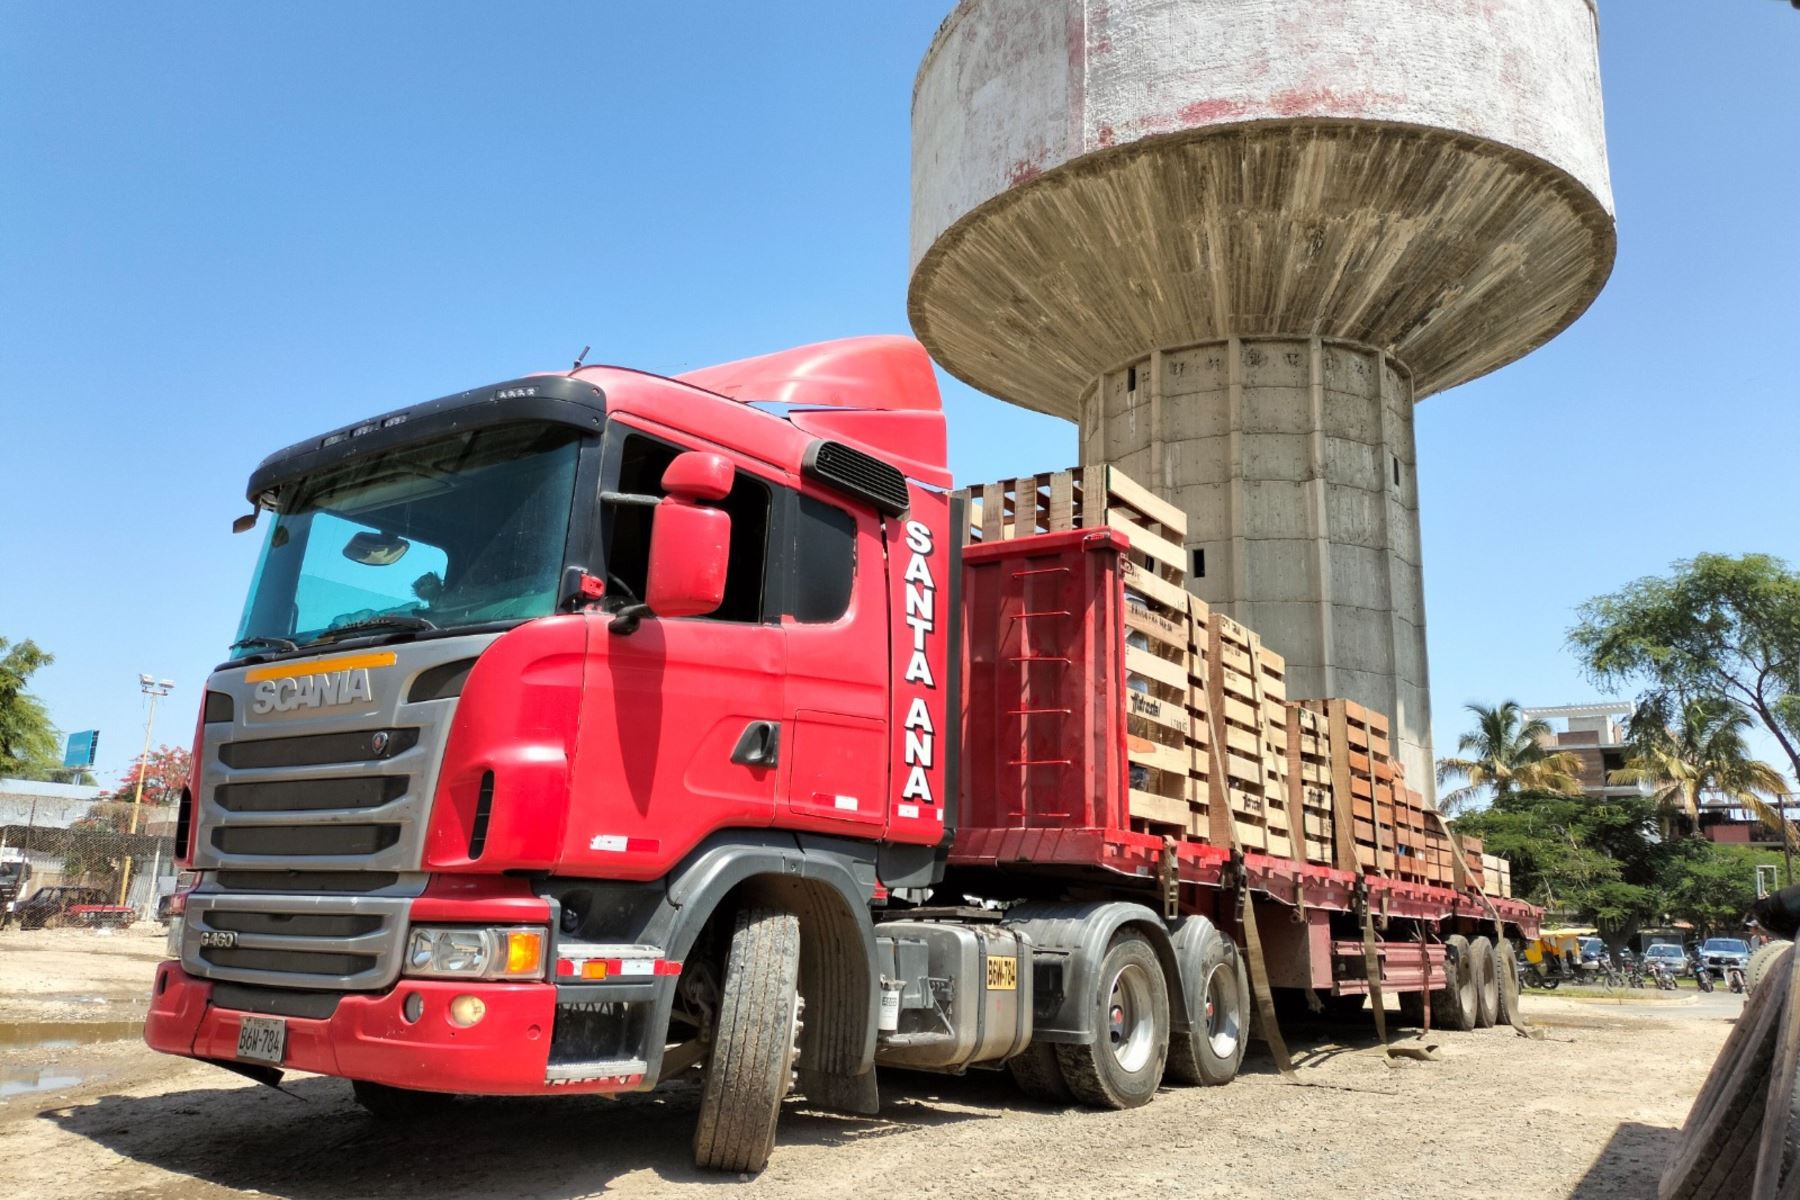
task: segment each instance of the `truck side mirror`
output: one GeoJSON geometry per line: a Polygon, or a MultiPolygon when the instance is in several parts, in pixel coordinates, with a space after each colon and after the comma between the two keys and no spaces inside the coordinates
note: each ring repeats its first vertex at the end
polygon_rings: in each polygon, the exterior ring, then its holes
{"type": "Polygon", "coordinates": [[[728,564],[731,522],[728,512],[698,502],[723,500],[731,491],[736,471],[730,461],[717,454],[692,451],[679,455],[665,471],[662,484],[667,495],[657,504],[652,531],[645,602],[652,613],[666,618],[699,615],[717,610],[724,596],[728,564]]]}

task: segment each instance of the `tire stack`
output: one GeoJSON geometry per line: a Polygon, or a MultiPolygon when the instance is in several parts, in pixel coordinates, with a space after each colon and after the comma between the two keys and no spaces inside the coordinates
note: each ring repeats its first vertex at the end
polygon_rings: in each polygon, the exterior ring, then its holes
{"type": "Polygon", "coordinates": [[[1693,1104],[1659,1188],[1659,1200],[1786,1200],[1800,1196],[1800,1058],[1800,980],[1791,943],[1767,960],[1760,986],[1754,989],[1693,1104]]]}

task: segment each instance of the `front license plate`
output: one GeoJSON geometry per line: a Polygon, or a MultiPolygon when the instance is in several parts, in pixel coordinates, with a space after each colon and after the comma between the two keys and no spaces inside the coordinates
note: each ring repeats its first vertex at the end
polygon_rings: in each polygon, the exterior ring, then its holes
{"type": "Polygon", "coordinates": [[[285,1048],[285,1021],[277,1018],[254,1017],[246,1016],[241,1021],[238,1038],[237,1057],[241,1059],[264,1062],[280,1065],[285,1048]]]}

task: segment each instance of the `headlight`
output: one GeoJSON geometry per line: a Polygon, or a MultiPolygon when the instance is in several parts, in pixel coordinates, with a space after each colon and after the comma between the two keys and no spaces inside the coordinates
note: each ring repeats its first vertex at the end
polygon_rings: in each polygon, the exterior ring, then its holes
{"type": "Polygon", "coordinates": [[[541,927],[490,928],[467,927],[415,927],[409,935],[403,973],[410,976],[502,979],[543,979],[547,931],[541,927]]]}

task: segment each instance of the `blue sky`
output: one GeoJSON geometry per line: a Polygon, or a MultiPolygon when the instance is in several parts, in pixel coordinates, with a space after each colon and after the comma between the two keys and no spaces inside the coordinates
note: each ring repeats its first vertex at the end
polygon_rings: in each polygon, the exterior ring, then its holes
{"type": "MultiPolygon", "coordinates": [[[[101,781],[112,783],[143,736],[139,671],[174,678],[178,692],[158,714],[158,740],[186,743],[204,678],[233,634],[257,547],[229,533],[249,470],[270,450],[359,416],[568,361],[587,343],[595,359],[669,372],[826,337],[905,329],[910,89],[916,65],[949,0],[772,4],[6,5],[0,21],[0,637],[33,638],[58,657],[33,683],[62,729],[102,728],[101,781]]],[[[1580,323],[1530,358],[1423,404],[1417,420],[1437,745],[1450,747],[1468,699],[1561,703],[1592,697],[1562,646],[1574,604],[1699,550],[1768,550],[1798,563],[1795,378],[1800,15],[1783,0],[1602,0],[1603,78],[1619,225],[1619,260],[1608,289],[1580,323]]],[[[1076,456],[1072,427],[997,403],[945,378],[955,474],[968,482],[1069,464],[1076,456]]]]}

